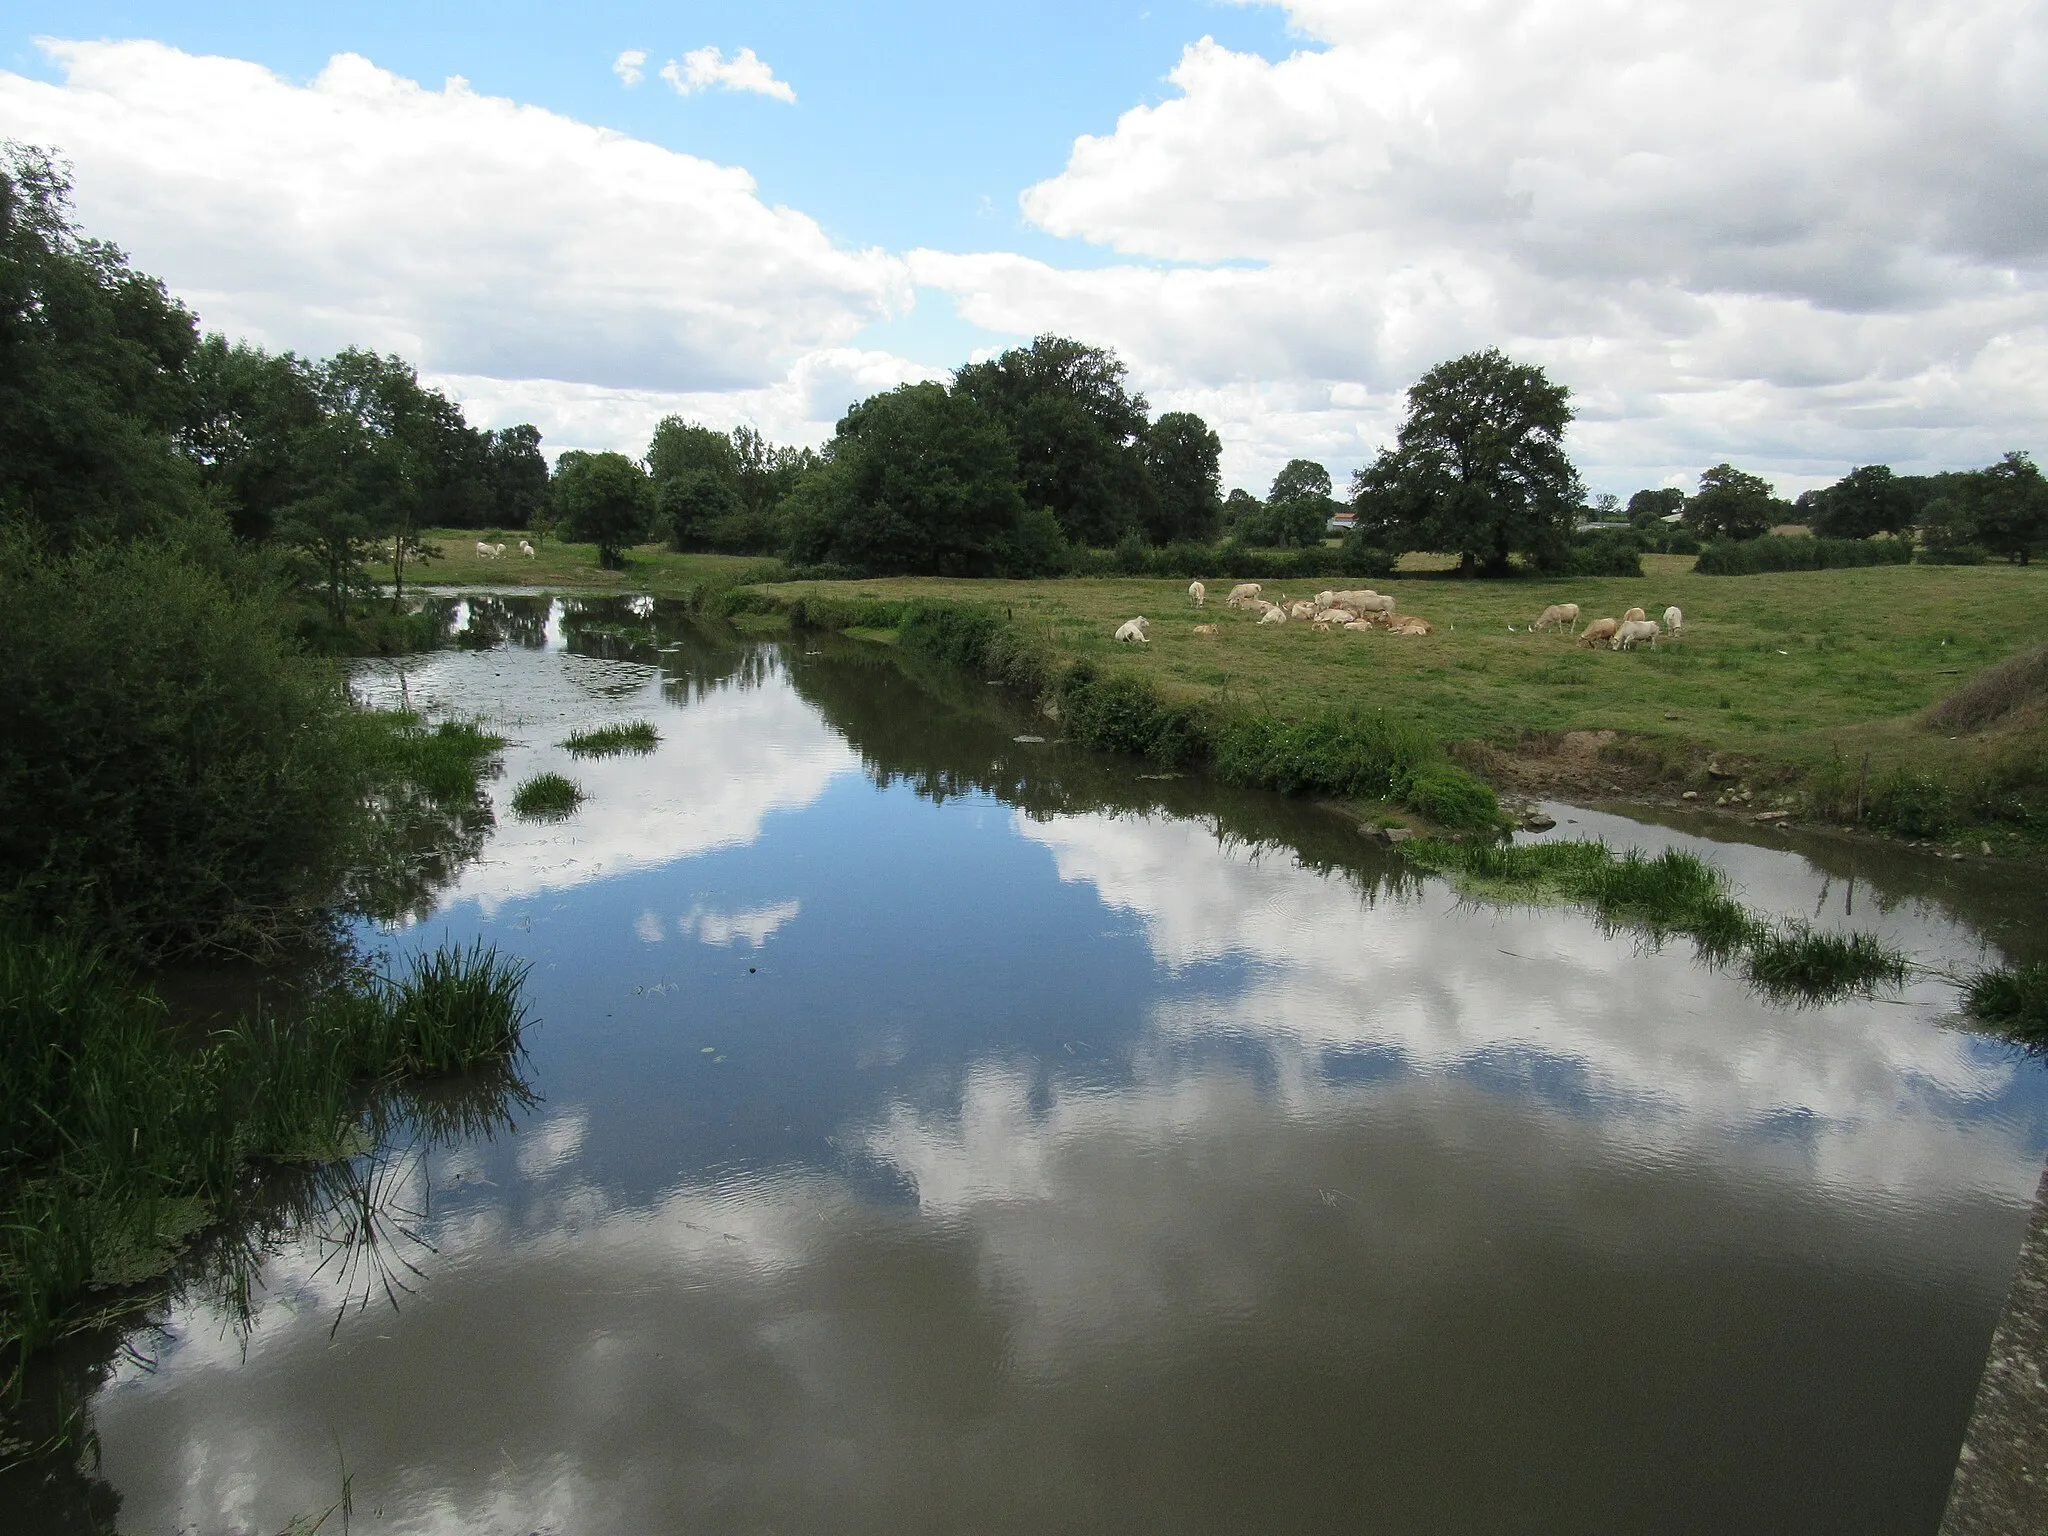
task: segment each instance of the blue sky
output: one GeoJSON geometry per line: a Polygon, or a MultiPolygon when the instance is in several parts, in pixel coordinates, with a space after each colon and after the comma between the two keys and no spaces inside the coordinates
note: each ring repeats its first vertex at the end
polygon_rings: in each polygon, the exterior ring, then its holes
{"type": "Polygon", "coordinates": [[[145,6],[73,2],[0,5],[0,135],[58,147],[75,165],[80,218],[168,280],[212,328],[307,352],[355,342],[402,352],[485,423],[534,419],[550,447],[640,447],[662,413],[819,442],[850,401],[1048,329],[1114,347],[1156,408],[1200,411],[1224,438],[1226,479],[1258,488],[1292,455],[1321,459],[1341,481],[1394,433],[1407,385],[1433,362],[1490,344],[1540,364],[1575,391],[1573,450],[1594,490],[1682,484],[1723,459],[1766,473],[1789,493],[1866,462],[1945,468],[2039,447],[2048,405],[2048,125],[2035,84],[2048,70],[2048,14],[2025,0],[1935,0],[1896,10],[1846,0],[1689,0],[1618,9],[1602,0],[1273,0],[1019,5],[145,6]],[[644,54],[631,85],[617,61],[644,54]]]}

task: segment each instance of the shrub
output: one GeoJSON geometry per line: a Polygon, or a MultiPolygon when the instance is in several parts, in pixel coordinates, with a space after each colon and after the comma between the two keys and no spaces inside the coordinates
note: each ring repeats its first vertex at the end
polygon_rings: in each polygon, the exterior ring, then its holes
{"type": "Polygon", "coordinates": [[[1705,546],[1695,569],[1702,574],[1735,575],[1910,563],[1914,555],[1911,544],[1902,539],[1818,539],[1804,535],[1769,535],[1745,540],[1722,540],[1705,546]]]}
{"type": "Polygon", "coordinates": [[[6,905],[40,923],[63,923],[137,954],[164,954],[216,942],[261,946],[331,895],[356,829],[367,768],[347,695],[333,666],[296,650],[287,601],[241,568],[209,569],[167,545],[135,545],[46,560],[17,536],[0,541],[0,804],[0,884],[6,905]]]}
{"type": "Polygon", "coordinates": [[[1575,537],[1565,553],[1563,574],[1586,577],[1641,577],[1642,571],[1639,544],[1632,535],[1624,533],[1599,533],[1575,537]]]}
{"type": "Polygon", "coordinates": [[[1969,544],[1931,545],[1920,549],[1914,557],[1917,563],[1933,565],[1975,566],[1985,564],[1989,557],[1987,551],[1978,546],[1969,544]]]}

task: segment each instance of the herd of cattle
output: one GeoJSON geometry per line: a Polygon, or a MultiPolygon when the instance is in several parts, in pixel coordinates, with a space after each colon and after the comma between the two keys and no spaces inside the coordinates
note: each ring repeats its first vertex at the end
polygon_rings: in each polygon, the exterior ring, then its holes
{"type": "MultiPolygon", "coordinates": [[[[1234,586],[1223,605],[1256,612],[1261,626],[1305,620],[1320,632],[1338,628],[1358,632],[1375,630],[1404,635],[1427,635],[1432,627],[1418,616],[1397,614],[1395,598],[1367,589],[1320,592],[1311,600],[1266,599],[1261,583],[1249,582],[1234,586]]],[[[1529,630],[1564,629],[1576,635],[1580,643],[1590,647],[1605,642],[1614,650],[1630,649],[1647,640],[1653,647],[1662,637],[1678,638],[1683,628],[1683,614],[1676,605],[1666,609],[1661,623],[1649,619],[1642,608],[1630,608],[1621,620],[1606,618],[1591,621],[1579,631],[1580,605],[1567,603],[1548,606],[1529,630]]],[[[1147,644],[1150,620],[1140,615],[1122,623],[1115,632],[1117,642],[1147,644]]],[[[1207,588],[1200,580],[1189,583],[1188,594],[1197,610],[1206,606],[1207,588]]],[[[1216,634],[1221,628],[1217,624],[1196,624],[1196,634],[1216,634]]]]}
{"type": "MultiPolygon", "coordinates": [[[[482,559],[499,559],[505,556],[507,548],[506,543],[488,543],[478,540],[475,545],[476,554],[482,559]]],[[[537,552],[530,542],[523,539],[518,543],[521,553],[529,559],[537,559],[537,552]]]]}

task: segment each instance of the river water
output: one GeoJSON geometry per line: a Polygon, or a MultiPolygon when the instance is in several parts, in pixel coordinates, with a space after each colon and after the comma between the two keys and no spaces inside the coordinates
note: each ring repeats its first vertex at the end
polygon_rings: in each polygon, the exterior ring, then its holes
{"type": "MultiPolygon", "coordinates": [[[[196,1284],[110,1368],[90,1405],[123,1531],[273,1532],[349,1498],[352,1531],[532,1533],[969,1531],[1933,1532],[2048,1138],[2048,1086],[2038,1065],[1953,1026],[1951,987],[1930,978],[1894,998],[1797,1009],[1569,910],[1494,910],[1412,877],[1329,812],[1016,737],[1056,733],[977,680],[923,675],[872,644],[712,635],[647,602],[530,598],[465,601],[452,619],[495,645],[362,668],[364,697],[484,720],[511,739],[486,844],[411,920],[362,935],[391,954],[476,937],[532,961],[528,1078],[539,1101],[515,1125],[393,1164],[387,1288],[304,1234],[274,1241],[247,1316],[196,1284]],[[652,755],[579,762],[555,744],[573,728],[638,717],[662,732],[652,755]],[[563,822],[518,821],[511,788],[543,767],[569,773],[589,798],[563,822]]],[[[1555,806],[1562,834],[1707,851],[1768,909],[1881,930],[1930,963],[1968,965],[2041,942],[2041,895],[1907,854],[1710,841],[1709,831],[1555,806]]]]}

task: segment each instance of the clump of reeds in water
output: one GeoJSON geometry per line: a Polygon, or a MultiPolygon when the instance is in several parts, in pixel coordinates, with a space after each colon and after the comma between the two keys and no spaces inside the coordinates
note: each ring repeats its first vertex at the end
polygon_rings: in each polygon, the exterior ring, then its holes
{"type": "Polygon", "coordinates": [[[575,782],[558,773],[544,772],[530,777],[516,788],[512,801],[512,809],[517,816],[532,820],[558,819],[572,813],[584,798],[582,790],[575,782]]]}
{"type": "Polygon", "coordinates": [[[2034,1051],[2048,1051],[2048,963],[2036,962],[1981,971],[1965,984],[1964,1011],[1968,1016],[2034,1051]]]}
{"type": "Polygon", "coordinates": [[[375,1141],[384,1099],[423,1077],[477,1070],[503,1074],[516,1068],[525,1011],[522,995],[526,968],[480,946],[420,956],[391,978],[357,978],[312,1000],[298,1018],[262,1012],[195,1045],[172,1030],[162,1000],[128,982],[101,953],[62,937],[0,926],[0,1355],[18,1366],[30,1351],[62,1332],[90,1288],[135,1283],[167,1271],[188,1239],[236,1201],[252,1158],[323,1162],[364,1152],[375,1141]]]}
{"type": "Polygon", "coordinates": [[[1817,1001],[1901,985],[1913,967],[1904,954],[1869,934],[1835,935],[1799,923],[1777,924],[1743,906],[1728,892],[1725,874],[1697,856],[1672,848],[1651,856],[1635,850],[1617,854],[1595,839],[1524,845],[1424,840],[1403,845],[1410,860],[1450,877],[1468,894],[1495,901],[1552,901],[1589,906],[1606,928],[1641,931],[1660,941],[1676,934],[1691,938],[1700,957],[1720,966],[1740,962],[1746,979],[1765,993],[1784,999],[1817,1001]]]}
{"type": "Polygon", "coordinates": [[[650,721],[635,721],[600,727],[574,733],[560,744],[573,755],[587,757],[601,757],[625,754],[645,754],[654,751],[659,741],[659,733],[650,721]]]}

